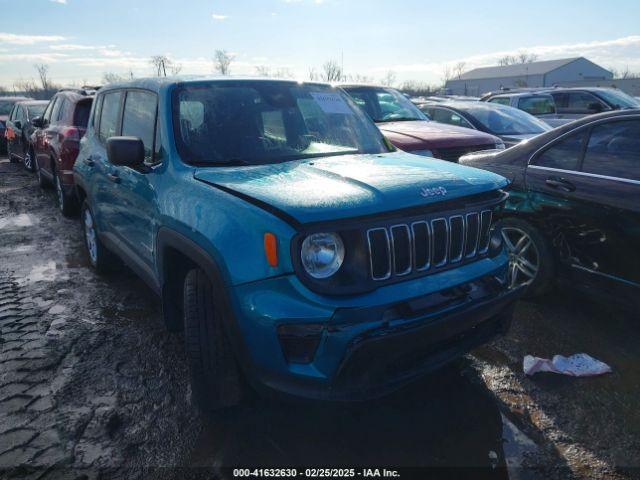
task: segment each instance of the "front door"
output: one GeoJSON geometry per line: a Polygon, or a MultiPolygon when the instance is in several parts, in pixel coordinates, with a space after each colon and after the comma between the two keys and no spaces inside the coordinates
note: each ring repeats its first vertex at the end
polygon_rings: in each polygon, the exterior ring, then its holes
{"type": "MultiPolygon", "coordinates": [[[[609,124],[602,124],[592,128],[584,128],[559,140],[535,155],[527,169],[526,182],[529,196],[553,243],[561,264],[571,270],[611,282],[634,283],[640,287],[640,256],[632,246],[640,234],[639,198],[640,186],[636,180],[594,173],[598,164],[599,171],[619,175],[622,168],[613,166],[619,163],[618,153],[612,155],[605,153],[608,146],[625,145],[625,152],[629,151],[623,136],[610,130],[609,124]]],[[[629,165],[633,161],[623,160],[625,171],[631,172],[629,165]]]]}

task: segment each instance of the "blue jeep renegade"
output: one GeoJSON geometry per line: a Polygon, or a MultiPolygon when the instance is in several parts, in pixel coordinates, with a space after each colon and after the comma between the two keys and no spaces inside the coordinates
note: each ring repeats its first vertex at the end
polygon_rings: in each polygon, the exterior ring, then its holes
{"type": "Polygon", "coordinates": [[[275,80],[164,78],[109,85],[98,92],[74,171],[78,195],[83,204],[81,217],[90,263],[100,272],[111,267],[119,256],[161,296],[164,320],[171,330],[184,330],[195,396],[202,407],[212,409],[237,403],[247,385],[315,399],[352,400],[379,396],[470,350],[508,328],[517,291],[507,289],[505,282],[507,258],[494,223],[504,205],[506,180],[492,173],[396,151],[345,93],[328,85],[275,80]]]}

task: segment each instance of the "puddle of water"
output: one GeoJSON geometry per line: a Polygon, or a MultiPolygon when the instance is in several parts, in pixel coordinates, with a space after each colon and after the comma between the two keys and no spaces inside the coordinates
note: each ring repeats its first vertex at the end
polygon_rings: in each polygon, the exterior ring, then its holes
{"type": "Polygon", "coordinates": [[[9,228],[20,228],[33,226],[37,222],[37,218],[30,214],[18,214],[20,215],[11,216],[3,218],[0,218],[0,229],[9,228]]]}
{"type": "Polygon", "coordinates": [[[57,269],[57,265],[55,261],[49,261],[49,262],[32,267],[28,274],[24,277],[18,280],[18,284],[22,286],[42,281],[49,282],[68,279],[67,275],[63,274],[57,269]]]}

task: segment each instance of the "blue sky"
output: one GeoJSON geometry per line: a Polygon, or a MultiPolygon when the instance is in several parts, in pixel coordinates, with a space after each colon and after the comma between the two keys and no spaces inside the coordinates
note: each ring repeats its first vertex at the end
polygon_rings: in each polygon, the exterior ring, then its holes
{"type": "Polygon", "coordinates": [[[464,61],[467,68],[495,64],[498,57],[524,50],[546,59],[584,55],[605,67],[626,68],[640,72],[640,2],[636,0],[535,1],[531,2],[467,0],[443,1],[397,0],[393,2],[373,0],[0,0],[0,85],[11,86],[15,80],[35,77],[34,63],[48,63],[53,81],[69,84],[98,81],[106,71],[123,74],[131,70],[138,77],[152,73],[148,60],[151,55],[165,54],[182,66],[182,73],[208,73],[213,71],[212,56],[215,49],[225,49],[236,56],[231,69],[234,74],[255,74],[257,66],[269,66],[272,70],[286,69],[296,77],[306,78],[311,67],[318,69],[329,59],[344,60],[345,73],[379,79],[389,71],[395,72],[398,82],[414,80],[438,84],[446,67],[464,61]]]}

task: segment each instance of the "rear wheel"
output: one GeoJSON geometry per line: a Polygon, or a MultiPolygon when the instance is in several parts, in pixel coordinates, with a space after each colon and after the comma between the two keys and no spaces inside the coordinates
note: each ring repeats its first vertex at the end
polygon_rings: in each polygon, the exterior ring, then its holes
{"type": "Polygon", "coordinates": [[[41,188],[45,189],[50,187],[50,183],[48,179],[44,177],[42,173],[41,168],[37,161],[35,161],[35,166],[37,179],[38,183],[41,188]]]}
{"type": "Polygon", "coordinates": [[[237,405],[242,398],[242,385],[239,370],[229,341],[224,329],[221,309],[217,307],[216,302],[221,302],[220,295],[217,295],[209,279],[201,269],[197,268],[187,272],[184,284],[184,315],[186,348],[192,376],[192,388],[195,401],[202,410],[209,411],[237,405]]]}
{"type": "Polygon", "coordinates": [[[555,272],[555,263],[551,248],[547,240],[538,229],[527,221],[516,218],[508,218],[501,221],[502,236],[509,256],[509,268],[508,275],[510,287],[525,287],[525,297],[534,297],[546,293],[552,285],[555,272]]]}
{"type": "Polygon", "coordinates": [[[69,217],[75,214],[77,209],[75,201],[73,197],[65,193],[61,180],[59,175],[55,175],[55,182],[56,194],[59,208],[63,215],[69,217]]]}
{"type": "Polygon", "coordinates": [[[27,170],[32,172],[35,170],[34,165],[34,156],[32,148],[28,148],[26,151],[24,158],[24,165],[27,170]]]}

